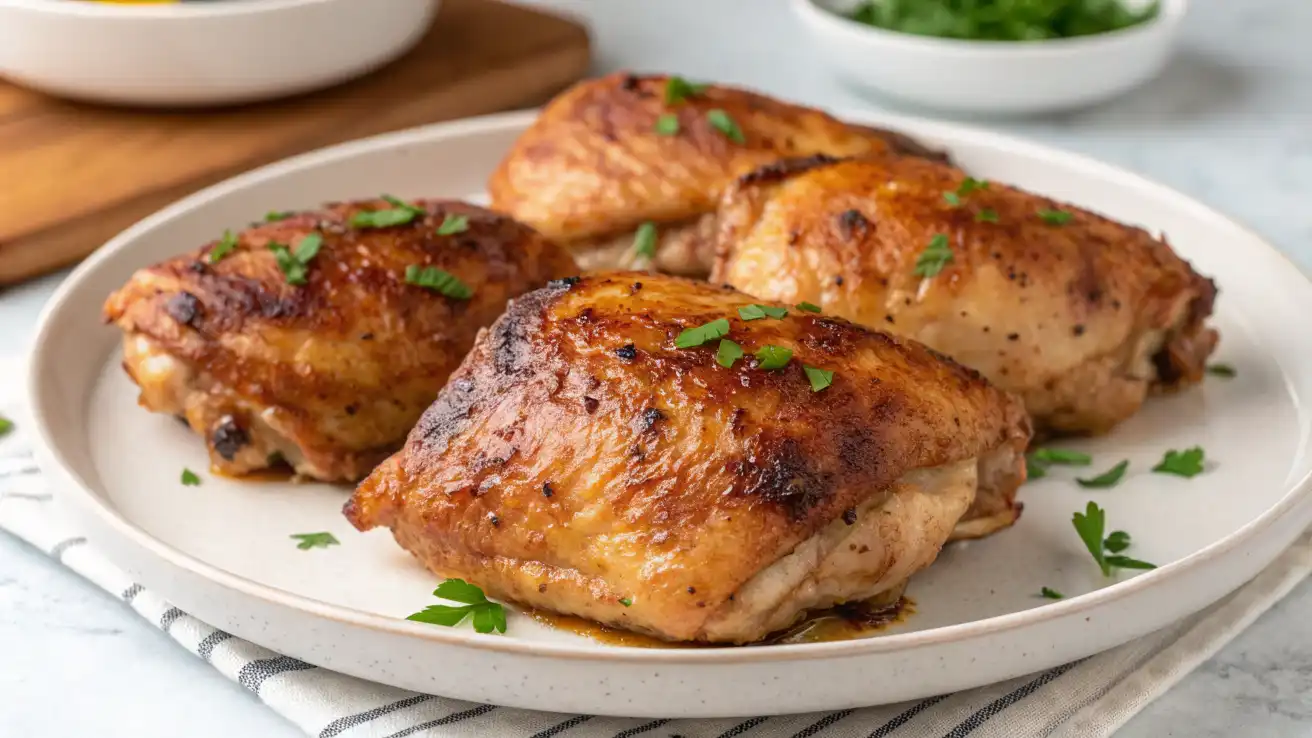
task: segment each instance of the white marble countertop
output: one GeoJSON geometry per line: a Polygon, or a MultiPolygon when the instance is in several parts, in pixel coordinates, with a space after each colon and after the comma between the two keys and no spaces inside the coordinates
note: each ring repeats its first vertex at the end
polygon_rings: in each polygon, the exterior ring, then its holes
{"type": "MultiPolygon", "coordinates": [[[[1254,227],[1306,269],[1312,270],[1312,4],[1308,0],[1197,0],[1185,25],[1181,47],[1162,77],[1120,100],[1080,113],[1024,122],[987,121],[984,125],[1079,151],[1148,175],[1216,207],[1254,227]]],[[[299,733],[245,692],[184,651],[118,601],[6,535],[0,533],[0,736],[35,738],[75,736],[165,738],[289,737],[299,733]]],[[[550,3],[591,17],[598,72],[616,69],[661,70],[757,87],[781,96],[840,109],[877,105],[853,95],[830,78],[779,0],[558,0],[550,3]]],[[[1120,734],[1128,738],[1250,736],[1273,738],[1312,736],[1312,582],[1307,582],[1213,659],[1135,718],[1120,734]]],[[[62,276],[57,275],[0,293],[0,354],[20,352],[30,338],[36,314],[62,276]]]]}

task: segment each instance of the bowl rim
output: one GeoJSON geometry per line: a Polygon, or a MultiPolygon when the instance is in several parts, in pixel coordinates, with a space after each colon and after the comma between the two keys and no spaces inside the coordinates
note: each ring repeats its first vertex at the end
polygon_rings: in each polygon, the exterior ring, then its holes
{"type": "Polygon", "coordinates": [[[813,28],[836,34],[861,43],[900,46],[903,50],[967,56],[988,54],[1027,57],[1042,57],[1075,52],[1098,50],[1136,41],[1153,34],[1170,34],[1176,29],[1187,12],[1189,0],[1160,0],[1159,12],[1153,19],[1124,28],[1091,35],[1029,41],[973,40],[920,35],[880,28],[857,22],[824,7],[816,0],[790,0],[793,11],[813,28]]]}
{"type": "Polygon", "coordinates": [[[225,2],[190,3],[181,2],[169,3],[127,4],[92,2],[50,2],[46,0],[0,0],[0,10],[16,10],[53,17],[84,18],[102,20],[169,20],[247,16],[284,10],[339,3],[344,0],[229,0],[225,2]]]}
{"type": "MultiPolygon", "coordinates": [[[[125,542],[182,571],[259,601],[327,620],[389,634],[488,651],[589,661],[601,660],[631,663],[722,664],[780,660],[804,661],[902,651],[996,635],[1090,611],[1195,571],[1245,546],[1260,535],[1299,515],[1305,523],[1312,511],[1312,471],[1303,471],[1284,481],[1285,493],[1279,500],[1244,525],[1199,550],[1147,572],[1097,590],[1030,609],[919,631],[853,641],[783,645],[761,648],[650,649],[630,646],[598,646],[506,640],[501,636],[443,629],[314,599],[232,573],[162,541],[119,512],[70,462],[43,396],[55,390],[43,367],[56,359],[51,338],[75,293],[108,261],[160,225],[205,207],[215,198],[301,170],[374,152],[492,132],[522,131],[536,119],[539,110],[521,110],[438,123],[359,139],[307,152],[247,171],[176,201],[121,232],[76,267],[43,306],[27,361],[26,394],[30,401],[33,441],[43,466],[64,483],[59,492],[98,520],[98,524],[125,542]]],[[[834,114],[854,123],[885,126],[898,130],[948,134],[981,145],[995,146],[1065,162],[1093,174],[1129,183],[1202,218],[1245,235],[1307,282],[1312,276],[1254,230],[1179,191],[1130,170],[1077,153],[969,124],[878,112],[838,108],[834,114]]]]}

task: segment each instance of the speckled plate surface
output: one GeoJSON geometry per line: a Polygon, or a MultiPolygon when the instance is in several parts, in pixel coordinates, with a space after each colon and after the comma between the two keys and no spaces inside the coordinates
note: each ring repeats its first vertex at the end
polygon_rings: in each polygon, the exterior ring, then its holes
{"type": "Polygon", "coordinates": [[[952,546],[909,586],[918,612],[878,634],[855,641],[737,648],[657,649],[613,646],[549,627],[513,612],[505,636],[410,623],[401,618],[431,602],[432,579],[383,533],[357,534],[338,513],[348,491],[330,485],[231,481],[205,474],[201,487],[180,486],[180,470],[207,468],[203,445],[173,420],[137,408],[134,388],[118,369],[118,332],[100,324],[99,306],[135,269],[185,250],[270,211],[386,192],[404,196],[478,196],[490,171],[533,114],[517,113],[439,125],[329,148],[251,172],[185,199],[123,233],[80,267],[47,306],[33,353],[30,390],[43,459],[66,508],[101,550],[142,582],[216,627],[311,663],[388,684],[471,700],[548,710],[635,716],[683,717],[789,713],[892,702],[977,686],[1083,657],[1152,631],[1211,603],[1256,573],[1312,521],[1309,438],[1312,421],[1312,333],[1302,328],[1312,311],[1312,287],[1298,270],[1258,237],[1196,202],[1133,175],[1087,159],[960,126],[893,117],[849,116],[900,130],[947,148],[975,175],[1017,184],[1166,233],[1179,252],[1221,284],[1216,324],[1223,336],[1218,358],[1239,368],[1237,377],[1157,400],[1109,437],[1063,445],[1094,453],[1096,471],[1130,458],[1128,478],[1113,490],[1084,490],[1073,483],[1074,472],[1058,469],[1021,490],[1027,512],[1016,527],[986,540],[952,546]],[[1090,499],[1107,509],[1109,528],[1132,532],[1136,557],[1160,564],[1154,572],[1103,580],[1070,525],[1071,514],[1090,499]],[[1164,451],[1196,445],[1208,449],[1207,472],[1190,480],[1148,473],[1164,451]],[[342,545],[301,552],[289,534],[331,530],[342,545]],[[1069,598],[1055,603],[1035,596],[1043,585],[1063,591],[1069,598]]]}

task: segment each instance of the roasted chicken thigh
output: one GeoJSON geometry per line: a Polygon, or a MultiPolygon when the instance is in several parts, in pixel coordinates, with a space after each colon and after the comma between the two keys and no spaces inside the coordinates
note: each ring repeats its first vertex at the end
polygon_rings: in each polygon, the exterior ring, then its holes
{"type": "Polygon", "coordinates": [[[814,302],[830,314],[915,339],[983,373],[1001,388],[1020,394],[1040,431],[1063,433],[1102,433],[1136,412],[1149,392],[1198,381],[1218,335],[1205,325],[1217,290],[1158,237],[1087,211],[996,182],[977,182],[950,165],[921,158],[888,156],[838,161],[824,157],[790,160],[746,174],[726,193],[719,211],[718,257],[712,277],[765,300],[814,302]]]}
{"type": "Polygon", "coordinates": [[[616,74],[580,83],[548,103],[538,120],[519,138],[488,183],[493,208],[507,213],[571,248],[583,269],[647,267],[649,260],[633,250],[635,229],[645,222],[654,223],[658,233],[651,265],[662,271],[704,278],[709,271],[714,245],[713,211],[718,197],[737,175],[782,157],[824,153],[841,156],[894,151],[931,155],[913,141],[893,133],[847,124],[822,112],[731,87],[691,85],[677,78],[616,74]]]}
{"type": "Polygon", "coordinates": [[[303,476],[329,481],[355,481],[396,448],[472,345],[478,330],[494,321],[511,298],[577,269],[566,251],[505,216],[456,201],[393,203],[379,201],[336,205],[257,226],[140,271],[105,303],[104,316],[124,330],[124,368],[141,389],[140,404],[153,411],[178,415],[206,440],[214,468],[229,474],[246,474],[284,460],[303,476]]]}
{"type": "Polygon", "coordinates": [[[518,299],[480,339],[399,451],[361,483],[344,512],[360,530],[384,526],[433,573],[470,580],[488,594],[676,641],[750,643],[793,623],[809,610],[879,595],[931,563],[978,493],[1010,500],[1025,474],[1023,454],[1031,432],[1020,401],[992,387],[982,376],[920,345],[808,312],[773,304],[753,308],[754,299],[733,290],[673,277],[629,272],[562,280],[518,299]]]}

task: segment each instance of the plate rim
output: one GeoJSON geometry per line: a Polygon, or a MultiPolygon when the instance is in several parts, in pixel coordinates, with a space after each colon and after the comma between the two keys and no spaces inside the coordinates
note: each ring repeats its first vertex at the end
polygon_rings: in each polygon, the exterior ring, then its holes
{"type": "MultiPolygon", "coordinates": [[[[1156,569],[1075,597],[1024,610],[920,631],[836,642],[775,645],[763,648],[712,647],[699,649],[656,649],[628,646],[530,641],[453,629],[443,629],[330,603],[242,577],[172,547],[125,518],[66,459],[52,429],[48,410],[39,399],[46,393],[42,370],[58,313],[101,264],[159,225],[207,205],[211,199],[306,168],[369,153],[508,129],[523,129],[537,117],[537,108],[447,121],[368,137],[318,149],[255,168],[195,192],[151,214],[108,241],[70,273],[43,307],[28,355],[26,389],[39,457],[57,464],[63,476],[74,483],[58,490],[63,495],[74,495],[108,527],[154,557],[228,590],[306,615],[394,635],[442,644],[525,656],[635,664],[728,664],[835,659],[905,651],[1009,632],[1092,610],[1180,577],[1245,544],[1312,501],[1312,469],[1293,481],[1286,479],[1284,494],[1276,503],[1233,532],[1184,557],[1156,569]]],[[[1200,217],[1221,222],[1255,240],[1302,277],[1304,288],[1312,290],[1312,276],[1254,230],[1193,198],[1138,173],[1081,154],[966,124],[849,108],[835,113],[855,123],[884,126],[913,135],[944,136],[1048,160],[1062,160],[1099,176],[1128,181],[1200,217]]]]}

